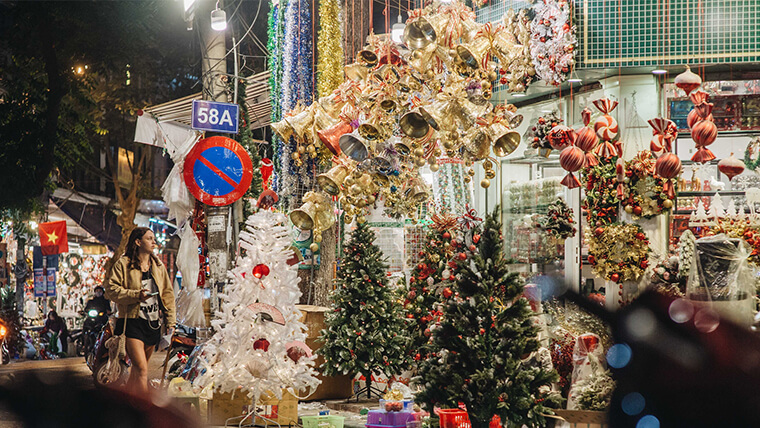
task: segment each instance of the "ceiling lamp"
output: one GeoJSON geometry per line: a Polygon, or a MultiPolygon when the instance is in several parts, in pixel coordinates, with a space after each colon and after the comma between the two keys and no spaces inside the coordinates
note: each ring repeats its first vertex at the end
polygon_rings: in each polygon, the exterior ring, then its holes
{"type": "Polygon", "coordinates": [[[391,31],[391,39],[396,43],[402,43],[403,34],[405,29],[405,25],[402,21],[401,15],[399,12],[398,22],[393,25],[391,31]]]}
{"type": "Polygon", "coordinates": [[[226,13],[225,11],[219,8],[219,4],[217,1],[216,9],[211,12],[211,28],[216,31],[223,31],[227,28],[226,13]]]}

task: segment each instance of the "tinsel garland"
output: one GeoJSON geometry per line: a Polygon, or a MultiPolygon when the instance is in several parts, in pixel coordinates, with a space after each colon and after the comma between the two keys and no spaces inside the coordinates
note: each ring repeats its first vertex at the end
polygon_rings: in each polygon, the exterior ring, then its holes
{"type": "Polygon", "coordinates": [[[343,39],[341,20],[341,8],[337,0],[321,0],[319,9],[320,25],[317,44],[318,59],[317,68],[317,92],[320,97],[329,95],[334,90],[343,82],[343,73],[344,57],[341,43],[343,39]]]}
{"type": "Polygon", "coordinates": [[[577,42],[575,35],[575,26],[570,25],[571,17],[571,4],[565,0],[544,0],[537,2],[534,7],[535,17],[531,25],[531,52],[537,75],[548,84],[557,86],[566,80],[574,64],[574,53],[577,42]]]}
{"type": "MultiPolygon", "coordinates": [[[[268,31],[267,48],[269,53],[268,62],[268,67],[270,71],[269,84],[271,108],[271,121],[276,122],[282,119],[281,96],[282,72],[282,58],[283,36],[284,29],[282,23],[282,19],[284,15],[284,8],[281,8],[278,1],[274,1],[270,3],[270,10],[268,18],[268,31]]],[[[272,136],[273,158],[274,170],[272,180],[274,191],[278,190],[279,179],[282,166],[281,153],[281,149],[283,142],[275,132],[272,136]]]]}
{"type": "MultiPolygon", "coordinates": [[[[310,3],[306,0],[292,0],[287,5],[284,16],[284,42],[282,54],[282,112],[288,112],[294,109],[299,102],[303,105],[310,105],[313,99],[312,62],[312,43],[310,3]]],[[[311,188],[310,184],[311,178],[307,171],[312,171],[313,161],[306,161],[302,167],[297,166],[292,155],[297,146],[295,140],[291,137],[290,141],[280,144],[278,150],[281,161],[281,175],[279,181],[278,193],[284,197],[298,194],[299,184],[303,188],[311,188]]]]}
{"type": "Polygon", "coordinates": [[[604,227],[598,227],[587,231],[586,236],[589,248],[588,253],[588,259],[593,268],[595,274],[607,280],[619,283],[636,280],[644,273],[648,265],[649,241],[640,225],[628,223],[614,223],[604,227]]]}

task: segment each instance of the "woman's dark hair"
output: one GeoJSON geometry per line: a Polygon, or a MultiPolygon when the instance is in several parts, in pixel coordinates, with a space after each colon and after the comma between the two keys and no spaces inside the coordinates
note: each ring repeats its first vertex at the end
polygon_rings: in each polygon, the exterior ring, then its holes
{"type": "MultiPolygon", "coordinates": [[[[152,230],[145,227],[136,227],[130,234],[128,242],[125,253],[125,256],[129,258],[129,268],[134,269],[140,269],[140,262],[138,256],[139,251],[139,247],[136,245],[135,241],[142,239],[145,234],[152,230]]],[[[151,252],[151,258],[155,258],[155,257],[151,252]]]]}
{"type": "Polygon", "coordinates": [[[48,317],[49,319],[51,315],[52,316],[54,321],[58,321],[62,319],[60,317],[55,310],[52,310],[48,312],[48,317]]]}

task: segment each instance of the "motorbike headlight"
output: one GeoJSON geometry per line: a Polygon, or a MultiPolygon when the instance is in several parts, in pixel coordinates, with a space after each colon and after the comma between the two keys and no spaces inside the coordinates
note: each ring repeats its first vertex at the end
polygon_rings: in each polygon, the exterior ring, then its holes
{"type": "Polygon", "coordinates": [[[6,337],[5,336],[7,332],[7,328],[3,325],[0,325],[0,338],[6,337]]]}
{"type": "Polygon", "coordinates": [[[91,309],[88,313],[89,316],[94,318],[97,317],[98,313],[98,311],[94,309],[91,309]]]}

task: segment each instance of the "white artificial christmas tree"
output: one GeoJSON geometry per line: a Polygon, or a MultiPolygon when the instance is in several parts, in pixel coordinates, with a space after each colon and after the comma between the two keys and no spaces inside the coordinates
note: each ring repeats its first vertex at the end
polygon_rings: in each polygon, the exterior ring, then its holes
{"type": "Polygon", "coordinates": [[[206,344],[200,357],[199,374],[192,384],[199,388],[211,387],[224,393],[240,389],[256,401],[267,390],[280,397],[283,389],[302,398],[312,392],[319,384],[314,367],[315,357],[304,343],[307,336],[305,325],[300,321],[301,313],[296,307],[301,295],[296,267],[286,263],[293,255],[290,230],[285,214],[263,210],[247,218],[245,230],[240,233],[240,247],[243,251],[229,275],[231,282],[220,296],[222,301],[216,319],[211,322],[215,332],[206,344]]]}
{"type": "Polygon", "coordinates": [[[727,209],[726,207],[725,217],[729,219],[735,219],[737,215],[734,198],[733,200],[733,198],[729,200],[729,203],[727,209]]]}
{"type": "Polygon", "coordinates": [[[709,220],[703,204],[701,200],[699,200],[696,205],[697,205],[696,211],[692,212],[691,218],[690,219],[689,226],[694,227],[706,226],[709,222],[709,220]]]}
{"type": "Polygon", "coordinates": [[[721,196],[717,191],[711,201],[710,207],[707,214],[710,219],[717,222],[721,218],[725,217],[725,211],[721,196]]]}

